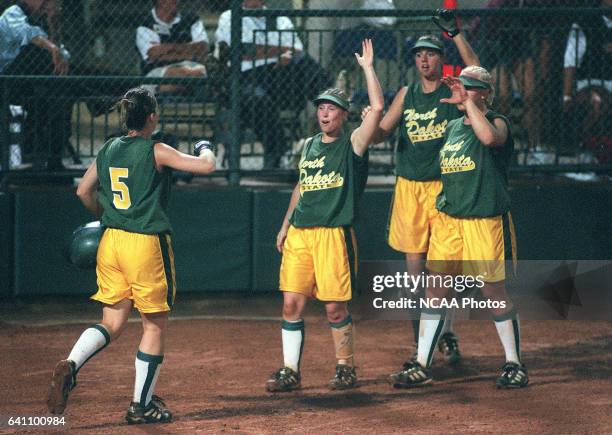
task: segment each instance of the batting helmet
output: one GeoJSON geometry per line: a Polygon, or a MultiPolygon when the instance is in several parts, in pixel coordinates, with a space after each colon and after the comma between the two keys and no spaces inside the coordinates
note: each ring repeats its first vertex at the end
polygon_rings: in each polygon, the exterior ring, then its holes
{"type": "Polygon", "coordinates": [[[96,264],[97,249],[104,230],[104,228],[99,221],[95,221],[80,226],[72,232],[65,246],[64,253],[67,260],[78,267],[84,269],[94,268],[96,264]]]}

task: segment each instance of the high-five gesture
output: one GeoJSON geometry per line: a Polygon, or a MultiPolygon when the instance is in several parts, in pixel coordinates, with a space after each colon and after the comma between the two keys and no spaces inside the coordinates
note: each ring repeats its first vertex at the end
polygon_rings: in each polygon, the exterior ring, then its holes
{"type": "Polygon", "coordinates": [[[446,85],[451,89],[452,94],[450,98],[445,98],[440,100],[441,103],[456,104],[464,103],[467,99],[468,95],[464,85],[457,77],[448,76],[441,79],[441,82],[446,85]]]}
{"type": "Polygon", "coordinates": [[[362,53],[361,57],[358,53],[355,53],[355,56],[358,63],[362,68],[366,68],[372,66],[373,66],[374,54],[373,44],[371,39],[366,39],[362,41],[362,53]]]}

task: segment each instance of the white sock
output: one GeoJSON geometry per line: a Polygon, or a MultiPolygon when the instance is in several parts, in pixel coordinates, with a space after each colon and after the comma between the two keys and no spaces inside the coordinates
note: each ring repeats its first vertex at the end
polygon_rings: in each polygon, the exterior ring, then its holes
{"type": "Polygon", "coordinates": [[[443,327],[445,310],[441,309],[423,309],[421,312],[418,347],[417,360],[422,366],[426,368],[430,366],[433,358],[433,352],[443,327]]]}
{"type": "Polygon", "coordinates": [[[496,329],[505,352],[507,362],[520,363],[520,331],[518,314],[513,307],[510,311],[500,316],[494,317],[496,329]]]}
{"type": "Polygon", "coordinates": [[[297,372],[300,370],[300,363],[304,340],[304,320],[300,319],[296,321],[290,321],[282,319],[282,341],[284,366],[288,367],[297,372]]]}
{"type": "Polygon", "coordinates": [[[442,331],[442,334],[453,331],[453,325],[455,318],[456,312],[458,308],[451,307],[451,308],[446,309],[445,319],[442,331]]]}
{"type": "Polygon", "coordinates": [[[110,336],[107,330],[100,324],[95,324],[84,331],[79,338],[73,347],[68,357],[68,359],[75,363],[77,372],[90,358],[107,346],[110,342],[110,336]]]}
{"type": "Polygon", "coordinates": [[[139,350],[135,360],[135,367],[136,371],[133,401],[138,403],[145,408],[150,402],[159,374],[164,355],[152,355],[144,353],[139,350]]]}

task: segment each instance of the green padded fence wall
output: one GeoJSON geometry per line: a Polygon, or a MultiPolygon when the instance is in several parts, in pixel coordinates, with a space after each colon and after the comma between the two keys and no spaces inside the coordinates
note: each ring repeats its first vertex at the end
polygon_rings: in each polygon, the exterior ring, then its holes
{"type": "Polygon", "coordinates": [[[276,237],[285,215],[291,196],[291,189],[271,191],[254,191],[254,198],[253,229],[252,233],[253,241],[253,291],[259,291],[278,290],[281,256],[276,249],[276,237]]]}
{"type": "Polygon", "coordinates": [[[178,291],[224,291],[251,290],[252,241],[252,221],[253,195],[251,191],[240,189],[205,190],[197,188],[173,189],[170,207],[170,217],[174,230],[173,241],[178,291]]]}
{"type": "Polygon", "coordinates": [[[3,193],[0,193],[0,298],[11,294],[12,284],[12,273],[13,229],[12,195],[3,193]]]}
{"type": "MultiPolygon", "coordinates": [[[[171,219],[175,230],[173,240],[177,273],[178,291],[268,291],[277,289],[280,257],[275,248],[275,238],[285,213],[290,196],[290,190],[269,191],[238,189],[206,190],[188,187],[174,189],[171,204],[171,219]]],[[[0,294],[31,295],[54,294],[91,294],[95,289],[95,275],[93,271],[82,271],[66,263],[61,252],[65,238],[79,225],[95,218],[81,206],[73,190],[18,191],[12,195],[0,194],[0,294]],[[15,231],[11,236],[11,220],[15,231]],[[12,281],[13,289],[7,289],[12,281]]],[[[519,259],[612,259],[612,189],[605,186],[529,186],[516,186],[512,190],[514,224],[517,229],[519,259]]],[[[355,226],[359,243],[360,260],[380,260],[401,259],[402,255],[391,250],[386,244],[386,227],[392,189],[368,189],[364,194],[359,218],[355,226]]]]}
{"type": "Polygon", "coordinates": [[[68,294],[90,294],[96,291],[95,271],[82,271],[71,265],[63,258],[62,249],[66,239],[77,226],[97,219],[81,205],[73,190],[45,190],[15,192],[14,279],[14,295],[68,294]]]}
{"type": "Polygon", "coordinates": [[[612,260],[612,189],[606,186],[580,185],[556,186],[529,186],[514,187],[511,191],[512,205],[512,214],[516,229],[517,236],[518,256],[520,260],[549,260],[553,259],[584,260],[612,260]]]}

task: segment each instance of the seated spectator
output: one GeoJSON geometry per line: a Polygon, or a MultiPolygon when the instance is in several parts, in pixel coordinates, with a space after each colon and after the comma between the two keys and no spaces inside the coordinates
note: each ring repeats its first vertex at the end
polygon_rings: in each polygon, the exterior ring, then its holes
{"type": "MultiPolygon", "coordinates": [[[[208,37],[202,21],[199,16],[190,13],[182,14],[178,11],[179,0],[154,0],[154,6],[138,27],[136,33],[136,44],[142,59],[141,65],[142,71],[148,77],[206,77],[206,69],[204,65],[209,45],[208,37]]],[[[163,85],[159,87],[159,92],[180,92],[186,88],[180,85],[163,85]]]]}
{"type": "MultiPolygon", "coordinates": [[[[287,148],[282,127],[279,121],[280,108],[299,110],[306,107],[306,103],[331,84],[330,76],[316,61],[303,51],[303,45],[289,17],[279,17],[268,24],[265,17],[248,17],[242,19],[243,60],[241,66],[243,96],[244,94],[243,116],[255,129],[257,134],[264,143],[264,168],[277,167],[281,157],[287,148]]],[[[215,36],[221,50],[231,45],[231,11],[227,10],[221,14],[215,36]]],[[[264,0],[243,0],[244,9],[257,9],[264,8],[264,0]]]]}
{"type": "MultiPolygon", "coordinates": [[[[14,5],[7,8],[0,17],[0,75],[66,75],[69,70],[69,55],[67,51],[50,40],[47,33],[39,26],[32,24],[32,20],[39,18],[45,13],[45,0],[20,0],[14,5]]],[[[9,92],[10,103],[24,106],[26,113],[24,154],[33,154],[37,165],[50,170],[57,170],[63,168],[61,157],[63,147],[68,141],[71,133],[70,120],[72,103],[57,86],[40,85],[30,82],[20,86],[11,86],[9,92]]]]}
{"type": "MultiPolygon", "coordinates": [[[[563,103],[564,113],[571,118],[562,125],[571,125],[573,130],[566,135],[566,139],[582,143],[587,146],[591,145],[600,161],[611,161],[612,148],[610,150],[611,136],[610,108],[612,92],[612,18],[609,13],[597,17],[589,16],[584,19],[573,23],[567,41],[564,59],[563,103]],[[577,131],[581,131],[581,137],[578,137],[577,131]]],[[[602,0],[601,7],[612,7],[612,0],[602,0]]]]}

